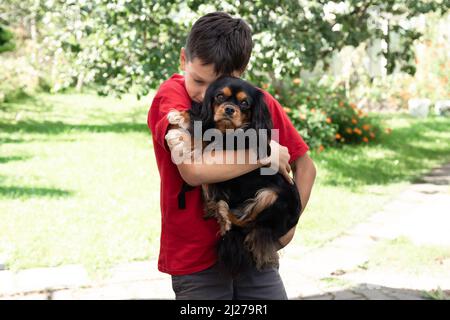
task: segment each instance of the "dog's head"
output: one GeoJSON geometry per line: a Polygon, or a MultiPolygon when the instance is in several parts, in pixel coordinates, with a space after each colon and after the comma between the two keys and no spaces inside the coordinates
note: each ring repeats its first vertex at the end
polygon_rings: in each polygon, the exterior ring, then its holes
{"type": "Polygon", "coordinates": [[[260,90],[247,82],[238,78],[226,76],[218,79],[209,86],[206,92],[201,112],[201,118],[203,123],[208,127],[214,127],[224,133],[226,129],[247,129],[252,128],[256,130],[263,129],[269,130],[273,128],[271,117],[266,104],[265,105],[263,94],[260,90]]]}

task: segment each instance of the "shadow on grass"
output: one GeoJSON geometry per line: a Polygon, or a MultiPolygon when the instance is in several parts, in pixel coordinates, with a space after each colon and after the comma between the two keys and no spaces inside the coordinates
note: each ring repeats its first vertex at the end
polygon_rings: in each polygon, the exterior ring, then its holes
{"type": "Polygon", "coordinates": [[[35,105],[38,104],[43,104],[37,100],[35,97],[30,95],[24,91],[22,90],[17,90],[16,93],[7,97],[6,101],[0,103],[0,110],[8,111],[12,109],[12,105],[14,104],[23,103],[30,103],[30,102],[35,105]]]}
{"type": "MultiPolygon", "coordinates": [[[[70,119],[71,115],[69,110],[61,109],[59,103],[48,102],[38,97],[23,95],[8,103],[0,104],[0,110],[13,114],[23,112],[28,112],[35,115],[35,120],[22,119],[17,122],[13,122],[0,118],[0,132],[11,133],[15,133],[19,132],[24,133],[54,135],[65,133],[78,132],[91,132],[95,133],[114,132],[149,132],[145,121],[138,120],[142,115],[143,110],[135,110],[131,113],[125,113],[121,115],[110,114],[93,108],[92,114],[89,114],[89,121],[97,122],[99,124],[80,123],[82,124],[71,124],[70,119]],[[64,120],[46,120],[45,117],[48,113],[64,120]],[[63,113],[59,114],[58,111],[63,113]]],[[[17,140],[0,137],[0,142],[9,143],[22,142],[17,140]]]]}
{"type": "Polygon", "coordinates": [[[0,164],[16,161],[22,161],[27,160],[33,157],[27,156],[14,156],[4,157],[0,156],[0,164]]]}
{"type": "Polygon", "coordinates": [[[49,197],[51,198],[56,197],[56,198],[72,196],[75,192],[58,189],[53,188],[25,187],[9,186],[9,187],[0,186],[0,198],[21,198],[44,197],[49,197]]]}
{"type": "Polygon", "coordinates": [[[429,165],[424,164],[425,161],[450,161],[450,145],[446,144],[445,139],[438,136],[448,130],[449,122],[432,122],[426,121],[407,127],[394,130],[391,135],[384,137],[380,143],[369,146],[356,147],[352,146],[347,146],[337,152],[331,152],[318,157],[324,162],[326,168],[331,174],[324,178],[324,184],[329,185],[356,188],[368,185],[385,185],[405,181],[413,181],[418,178],[429,165]],[[381,157],[364,156],[366,149],[378,150],[382,153],[381,157]],[[423,142],[425,146],[418,145],[423,142]],[[436,141],[440,138],[440,143],[436,141]]]}
{"type": "MultiPolygon", "coordinates": [[[[8,143],[13,144],[18,143],[22,143],[26,141],[23,139],[17,139],[5,137],[0,137],[0,144],[4,144],[8,143]]],[[[1,126],[0,128],[1,130],[1,126]]]]}
{"type": "Polygon", "coordinates": [[[29,121],[22,121],[15,124],[0,122],[0,129],[5,132],[11,133],[15,132],[34,133],[50,135],[55,135],[64,133],[79,132],[92,132],[96,133],[113,132],[119,133],[122,132],[148,132],[148,128],[146,124],[140,123],[117,123],[98,125],[69,124],[58,121],[54,122],[48,121],[39,122],[29,121]]]}

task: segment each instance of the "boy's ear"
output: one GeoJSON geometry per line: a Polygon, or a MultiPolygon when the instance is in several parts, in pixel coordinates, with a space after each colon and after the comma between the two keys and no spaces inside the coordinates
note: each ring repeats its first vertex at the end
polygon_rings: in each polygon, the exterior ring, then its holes
{"type": "Polygon", "coordinates": [[[186,58],[185,49],[182,47],[180,51],[180,69],[183,71],[185,71],[186,58]]]}

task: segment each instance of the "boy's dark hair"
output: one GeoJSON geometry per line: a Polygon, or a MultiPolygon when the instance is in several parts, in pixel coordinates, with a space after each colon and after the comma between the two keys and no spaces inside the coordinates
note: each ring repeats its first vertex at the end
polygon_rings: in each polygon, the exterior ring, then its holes
{"type": "Polygon", "coordinates": [[[194,57],[200,59],[204,65],[213,64],[216,74],[221,75],[231,75],[233,71],[243,72],[248,64],[253,46],[252,37],[250,28],[244,20],[237,18],[233,18],[228,14],[224,12],[213,12],[202,17],[195,22],[188,36],[185,48],[186,58],[189,61],[193,61],[194,57]]]}

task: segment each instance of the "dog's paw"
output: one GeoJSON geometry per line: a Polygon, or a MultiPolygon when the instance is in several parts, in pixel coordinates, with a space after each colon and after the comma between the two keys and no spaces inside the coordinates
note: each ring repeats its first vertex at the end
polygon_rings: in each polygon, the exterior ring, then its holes
{"type": "Polygon", "coordinates": [[[184,129],[188,129],[189,127],[189,117],[187,113],[188,112],[182,111],[173,110],[168,113],[167,118],[169,123],[173,125],[177,125],[181,128],[184,129]]]}
{"type": "Polygon", "coordinates": [[[168,122],[171,124],[178,125],[184,121],[184,120],[183,116],[182,116],[180,111],[172,110],[167,115],[168,122]]]}
{"type": "Polygon", "coordinates": [[[183,145],[184,141],[183,140],[183,133],[181,130],[177,129],[172,129],[168,131],[165,137],[165,141],[166,140],[169,147],[171,149],[179,145],[183,145]]]}

